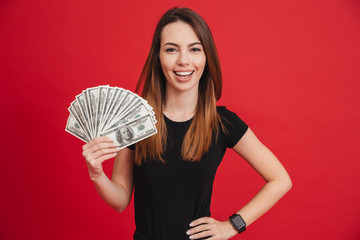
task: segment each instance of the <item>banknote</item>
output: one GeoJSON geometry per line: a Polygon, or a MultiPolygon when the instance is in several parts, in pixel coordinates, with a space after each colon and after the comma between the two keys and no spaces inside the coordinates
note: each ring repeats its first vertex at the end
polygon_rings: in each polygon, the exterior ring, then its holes
{"type": "Polygon", "coordinates": [[[99,97],[98,101],[99,101],[97,108],[98,116],[96,123],[96,124],[98,127],[98,131],[100,131],[100,122],[101,122],[105,107],[105,100],[107,96],[108,88],[109,86],[107,85],[105,86],[99,86],[99,97]]]}
{"type": "Polygon", "coordinates": [[[98,94],[98,88],[89,88],[86,93],[87,93],[88,100],[87,104],[88,109],[90,109],[90,115],[89,115],[91,127],[92,127],[92,135],[95,136],[97,135],[97,128],[96,124],[97,112],[98,94]]]}
{"type": "Polygon", "coordinates": [[[75,100],[70,105],[68,109],[70,114],[67,120],[65,131],[85,142],[91,141],[93,139],[100,136],[108,136],[112,138],[121,149],[153,135],[157,133],[156,124],[157,123],[153,109],[146,100],[142,98],[138,95],[128,90],[118,87],[112,87],[108,85],[100,85],[100,86],[88,88],[81,93],[75,96],[75,100]]]}
{"type": "MultiPolygon", "coordinates": [[[[80,118],[84,128],[84,131],[86,131],[88,136],[91,136],[91,129],[87,120],[88,118],[89,120],[89,115],[86,102],[85,95],[81,94],[80,94],[76,96],[76,101],[73,102],[74,108],[78,110],[77,112],[78,114],[78,118],[80,118]],[[79,105],[79,107],[76,106],[79,105]]],[[[74,117],[76,117],[75,113],[74,115],[73,113],[74,117]]]]}
{"type": "Polygon", "coordinates": [[[107,95],[104,101],[104,109],[101,118],[99,127],[101,132],[102,127],[104,124],[105,118],[107,115],[107,114],[109,107],[110,106],[115,93],[115,89],[117,88],[113,88],[109,87],[107,93],[107,95]]]}
{"type": "Polygon", "coordinates": [[[114,109],[115,111],[116,107],[121,101],[120,102],[122,95],[121,90],[117,88],[115,88],[115,91],[111,100],[108,107],[107,111],[104,116],[103,119],[103,123],[101,127],[101,131],[103,131],[103,127],[107,125],[108,125],[108,123],[114,114],[114,109]]]}
{"type": "Polygon", "coordinates": [[[108,131],[101,134],[100,136],[107,136],[111,138],[117,146],[121,149],[128,146],[140,141],[153,135],[157,133],[157,130],[151,116],[147,115],[132,121],[126,123],[108,131]]]}
{"type": "MultiPolygon", "coordinates": [[[[149,110],[146,108],[144,103],[142,102],[141,102],[125,114],[121,117],[123,118],[119,118],[109,124],[109,129],[113,129],[118,127],[124,123],[125,123],[124,119],[126,119],[128,121],[134,120],[138,118],[142,117],[149,114],[149,110]]],[[[153,117],[153,122],[156,123],[156,120],[153,114],[149,116],[153,117]]]]}
{"type": "Polygon", "coordinates": [[[86,136],[85,132],[78,122],[76,120],[72,114],[70,114],[68,118],[66,128],[65,130],[69,133],[73,135],[81,140],[85,142],[88,142],[90,139],[86,136]]]}
{"type": "Polygon", "coordinates": [[[77,105],[78,103],[74,101],[73,101],[68,109],[70,113],[81,127],[84,131],[86,133],[87,137],[91,139],[92,138],[91,134],[86,125],[86,118],[83,118],[82,115],[80,108],[77,105]]]}

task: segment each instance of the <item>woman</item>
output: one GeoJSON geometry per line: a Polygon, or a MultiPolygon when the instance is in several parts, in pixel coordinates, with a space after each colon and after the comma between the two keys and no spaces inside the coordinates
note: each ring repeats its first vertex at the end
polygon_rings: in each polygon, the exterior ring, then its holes
{"type": "Polygon", "coordinates": [[[157,120],[158,134],[142,141],[133,146],[119,151],[109,138],[104,137],[96,138],[83,146],[83,155],[86,160],[91,178],[104,201],[119,212],[123,211],[129,204],[134,186],[135,218],[136,228],[134,239],[168,240],[187,239],[228,239],[243,231],[248,226],[273,206],[291,187],[291,181],[286,171],[274,155],[259,141],[251,130],[238,116],[225,108],[216,106],[216,101],[220,98],[222,85],[221,72],[217,53],[211,33],[206,23],[198,14],[186,8],[173,8],[164,14],[160,20],[155,31],[151,48],[137,86],[137,92],[142,88],[142,95],[154,109],[157,120]],[[210,217],[210,204],[213,182],[217,168],[227,148],[231,148],[247,161],[266,181],[264,186],[253,199],[225,221],[216,220],[210,217]],[[101,163],[115,156],[111,181],[103,172],[101,163]]]}

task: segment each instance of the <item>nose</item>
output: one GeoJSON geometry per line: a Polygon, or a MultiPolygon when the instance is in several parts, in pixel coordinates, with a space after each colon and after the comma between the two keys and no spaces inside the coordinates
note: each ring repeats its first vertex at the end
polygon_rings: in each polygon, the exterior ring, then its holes
{"type": "Polygon", "coordinates": [[[187,65],[189,62],[188,56],[186,52],[180,52],[179,54],[177,63],[180,65],[187,65]]]}

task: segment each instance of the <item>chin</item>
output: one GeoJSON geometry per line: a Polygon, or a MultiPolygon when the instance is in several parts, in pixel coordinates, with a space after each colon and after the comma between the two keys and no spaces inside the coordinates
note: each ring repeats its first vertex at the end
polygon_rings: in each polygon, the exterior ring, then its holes
{"type": "Polygon", "coordinates": [[[193,91],[194,89],[198,90],[198,84],[194,83],[180,83],[173,87],[176,91],[183,92],[183,93],[193,91]]]}

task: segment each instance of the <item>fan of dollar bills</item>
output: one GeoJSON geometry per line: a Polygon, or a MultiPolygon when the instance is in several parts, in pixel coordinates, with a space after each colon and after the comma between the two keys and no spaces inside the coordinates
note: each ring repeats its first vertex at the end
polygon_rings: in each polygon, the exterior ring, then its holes
{"type": "Polygon", "coordinates": [[[128,90],[117,87],[112,87],[105,85],[86,89],[77,96],[68,109],[70,113],[66,126],[66,131],[85,142],[87,142],[99,136],[109,136],[120,149],[140,141],[157,133],[157,130],[155,125],[156,121],[152,108],[144,99],[128,90]]]}

